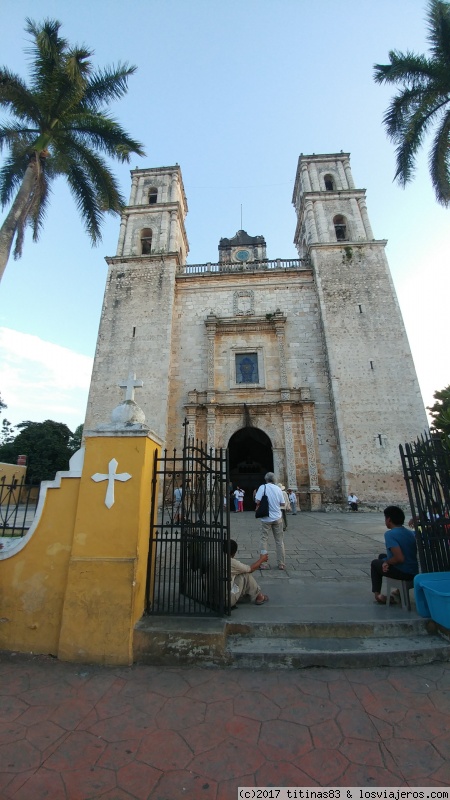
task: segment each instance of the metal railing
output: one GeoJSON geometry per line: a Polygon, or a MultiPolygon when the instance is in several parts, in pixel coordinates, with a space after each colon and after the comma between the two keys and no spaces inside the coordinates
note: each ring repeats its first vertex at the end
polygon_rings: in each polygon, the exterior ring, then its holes
{"type": "Polygon", "coordinates": [[[5,475],[0,480],[0,537],[22,537],[26,534],[32,523],[36,512],[39,494],[39,484],[26,484],[24,476],[19,479],[13,477],[10,483],[7,483],[5,475]]]}
{"type": "Polygon", "coordinates": [[[450,451],[438,436],[425,434],[416,441],[399,448],[403,469],[416,535],[418,554],[421,571],[425,573],[450,571],[450,451]]]}
{"type": "Polygon", "coordinates": [[[308,270],[309,264],[306,259],[276,259],[272,260],[266,259],[262,261],[256,261],[245,263],[211,263],[188,265],[179,265],[177,269],[177,274],[182,275],[206,275],[222,273],[234,273],[238,274],[262,271],[273,271],[277,270],[288,271],[308,270]]]}

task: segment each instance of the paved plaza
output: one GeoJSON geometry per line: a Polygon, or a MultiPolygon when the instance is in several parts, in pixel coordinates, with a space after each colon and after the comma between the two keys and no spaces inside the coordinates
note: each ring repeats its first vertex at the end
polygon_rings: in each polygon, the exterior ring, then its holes
{"type": "MultiPolygon", "coordinates": [[[[450,664],[446,662],[420,666],[355,669],[250,670],[191,667],[172,668],[137,665],[119,668],[63,663],[52,657],[4,653],[0,655],[0,797],[4,800],[163,800],[237,800],[238,786],[363,786],[367,787],[448,786],[450,782],[450,664]]],[[[258,577],[271,592],[271,601],[258,609],[245,604],[232,614],[284,615],[311,614],[304,610],[305,599],[320,590],[323,602],[319,614],[339,613],[348,618],[359,606],[369,615],[405,613],[397,610],[376,607],[371,599],[368,572],[369,560],[380,551],[384,532],[382,514],[356,513],[290,515],[286,537],[287,573],[279,572],[270,552],[272,568],[258,577]],[[349,606],[348,595],[350,586],[359,586],[349,606]]],[[[259,523],[250,512],[231,516],[231,535],[238,540],[241,559],[257,560],[259,523]]]]}

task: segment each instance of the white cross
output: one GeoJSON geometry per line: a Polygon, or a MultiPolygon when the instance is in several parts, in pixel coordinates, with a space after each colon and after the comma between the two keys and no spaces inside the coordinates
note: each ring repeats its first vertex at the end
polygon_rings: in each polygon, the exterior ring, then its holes
{"type": "Polygon", "coordinates": [[[129,480],[132,476],[128,473],[115,474],[118,464],[117,459],[113,459],[109,462],[108,469],[109,469],[108,474],[97,473],[90,477],[96,482],[108,480],[108,483],[105,500],[105,504],[108,509],[111,508],[114,503],[114,481],[117,480],[124,482],[129,480]]]}
{"type": "Polygon", "coordinates": [[[143,382],[140,380],[136,380],[136,374],[131,372],[130,372],[128,376],[127,380],[119,384],[119,388],[126,388],[126,394],[125,401],[130,400],[134,401],[134,388],[143,388],[143,382]]]}

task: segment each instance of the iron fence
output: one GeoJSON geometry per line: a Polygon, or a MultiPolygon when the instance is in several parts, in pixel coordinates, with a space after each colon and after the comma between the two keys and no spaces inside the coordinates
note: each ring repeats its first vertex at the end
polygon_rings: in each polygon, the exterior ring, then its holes
{"type": "Polygon", "coordinates": [[[406,444],[404,448],[400,445],[400,453],[416,535],[419,561],[422,572],[437,572],[450,571],[450,451],[438,436],[425,434],[412,443],[406,444]]]}
{"type": "Polygon", "coordinates": [[[39,484],[26,484],[24,476],[19,479],[13,477],[9,484],[4,475],[0,480],[0,537],[23,537],[27,532],[34,518],[38,501],[39,491],[39,484]]]}
{"type": "Polygon", "coordinates": [[[181,454],[175,450],[171,456],[166,449],[159,459],[155,453],[154,475],[152,489],[152,506],[146,598],[146,613],[158,615],[209,615],[220,616],[230,613],[229,586],[230,567],[229,556],[224,553],[224,542],[229,542],[229,509],[227,491],[229,481],[228,454],[224,449],[208,449],[200,442],[189,441],[186,437],[181,454]]]}

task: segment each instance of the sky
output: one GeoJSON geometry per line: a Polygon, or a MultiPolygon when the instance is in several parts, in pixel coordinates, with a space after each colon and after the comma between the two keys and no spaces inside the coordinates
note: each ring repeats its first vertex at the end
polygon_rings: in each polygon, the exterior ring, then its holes
{"type": "MultiPolygon", "coordinates": [[[[133,137],[143,142],[146,157],[133,157],[130,165],[113,165],[125,198],[130,198],[130,169],[180,164],[189,208],[186,225],[190,248],[188,264],[218,261],[218,239],[233,236],[241,226],[251,235],[264,235],[269,258],[296,258],[294,243],[295,222],[292,194],[299,154],[349,152],[356,187],[367,189],[367,206],[375,238],[388,240],[386,251],[408,335],[425,406],[433,405],[433,393],[450,384],[449,335],[449,212],[436,203],[427,168],[427,140],[419,158],[414,181],[404,190],[394,183],[395,153],[381,122],[394,89],[373,82],[373,64],[388,62],[389,49],[427,53],[426,0],[130,0],[126,3],[116,0],[50,0],[38,5],[30,0],[0,0],[2,39],[0,63],[27,79],[28,69],[26,17],[41,23],[45,17],[61,21],[61,33],[73,44],[85,44],[95,51],[93,62],[99,68],[125,61],[138,67],[125,98],[114,104],[111,110],[133,137]]],[[[27,233],[22,259],[9,262],[0,287],[0,395],[8,407],[2,415],[12,422],[53,420],[67,424],[72,431],[83,422],[107,272],[105,257],[116,254],[120,218],[111,216],[105,220],[101,245],[92,249],[69,191],[62,180],[55,184],[43,232],[37,245],[27,233]]]]}

